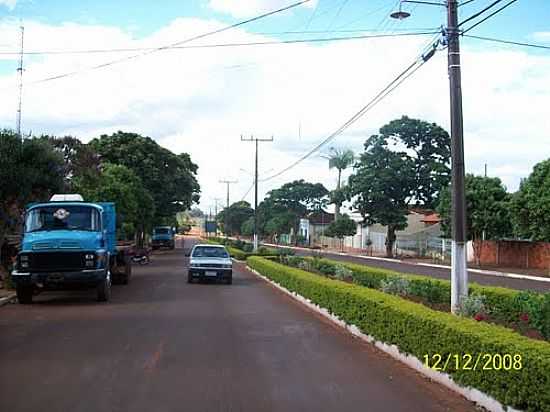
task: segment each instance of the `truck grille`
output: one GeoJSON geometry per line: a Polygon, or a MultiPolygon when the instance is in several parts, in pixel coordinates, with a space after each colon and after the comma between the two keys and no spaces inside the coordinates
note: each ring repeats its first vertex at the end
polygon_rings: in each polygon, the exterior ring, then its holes
{"type": "Polygon", "coordinates": [[[80,270],[85,267],[84,252],[51,252],[49,253],[33,253],[29,254],[30,268],[31,271],[39,272],[56,271],[65,271],[80,270]]]}

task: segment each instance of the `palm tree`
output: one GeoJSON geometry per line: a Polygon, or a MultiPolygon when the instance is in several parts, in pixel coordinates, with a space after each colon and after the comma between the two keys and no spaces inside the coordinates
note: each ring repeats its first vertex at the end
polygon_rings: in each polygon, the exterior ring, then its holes
{"type": "MultiPolygon", "coordinates": [[[[336,190],[335,192],[339,192],[341,188],[341,177],[342,171],[346,169],[352,165],[354,160],[354,152],[349,149],[337,149],[331,146],[329,156],[323,156],[329,160],[329,168],[331,169],[336,168],[338,171],[338,177],[336,190]]],[[[338,218],[340,214],[340,209],[342,202],[341,200],[335,200],[335,219],[339,219],[338,218]]]]}

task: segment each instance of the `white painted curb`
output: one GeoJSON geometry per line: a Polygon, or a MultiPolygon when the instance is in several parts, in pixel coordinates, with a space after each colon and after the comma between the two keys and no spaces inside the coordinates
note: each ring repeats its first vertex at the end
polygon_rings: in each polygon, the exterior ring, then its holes
{"type": "Polygon", "coordinates": [[[486,394],[474,388],[468,388],[461,386],[453,381],[450,375],[428,368],[417,358],[411,355],[401,353],[396,345],[390,345],[376,340],[371,336],[363,333],[357,326],[348,324],[329,312],[327,309],[323,308],[300,295],[285,288],[261,274],[247,265],[247,269],[265,281],[269,283],[284,293],[341,327],[345,329],[354,336],[362,340],[372,344],[395,359],[405,364],[430,379],[443,385],[473,402],[492,412],[521,412],[511,407],[504,407],[500,402],[486,394]]]}

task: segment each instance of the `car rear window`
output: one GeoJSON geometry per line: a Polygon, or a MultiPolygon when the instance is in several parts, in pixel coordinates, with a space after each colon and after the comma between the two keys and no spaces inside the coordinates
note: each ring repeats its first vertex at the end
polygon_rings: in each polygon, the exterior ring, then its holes
{"type": "Polygon", "coordinates": [[[192,257],[202,257],[223,258],[227,258],[230,256],[224,248],[216,247],[209,247],[205,246],[207,247],[196,247],[193,252],[192,257]]]}

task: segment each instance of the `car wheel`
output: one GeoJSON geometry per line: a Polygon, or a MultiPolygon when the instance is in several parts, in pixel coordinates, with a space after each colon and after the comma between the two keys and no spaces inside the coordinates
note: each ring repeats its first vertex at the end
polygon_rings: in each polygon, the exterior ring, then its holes
{"type": "Polygon", "coordinates": [[[16,293],[18,301],[21,304],[32,304],[33,290],[31,286],[17,286],[16,289],[16,293]]]}
{"type": "Polygon", "coordinates": [[[231,285],[232,283],[232,276],[229,276],[226,280],[226,284],[231,285]]]}

